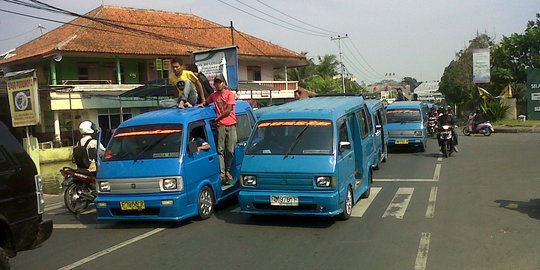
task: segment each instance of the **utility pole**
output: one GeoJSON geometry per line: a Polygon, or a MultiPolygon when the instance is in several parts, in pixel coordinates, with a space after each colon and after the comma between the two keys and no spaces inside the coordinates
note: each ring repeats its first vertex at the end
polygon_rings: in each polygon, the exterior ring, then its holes
{"type": "Polygon", "coordinates": [[[233,46],[235,45],[234,38],[234,30],[233,21],[230,21],[230,25],[231,37],[231,41],[233,46]]]}
{"type": "Polygon", "coordinates": [[[38,28],[40,29],[41,35],[43,35],[43,29],[45,29],[45,27],[44,27],[40,24],[38,24],[38,28]]]}
{"type": "Polygon", "coordinates": [[[343,92],[344,94],[346,92],[345,87],[344,68],[342,59],[341,40],[341,39],[348,38],[348,36],[346,33],[345,36],[341,36],[339,35],[336,37],[331,37],[331,40],[338,40],[339,55],[340,65],[340,71],[342,80],[342,84],[343,92]]]}

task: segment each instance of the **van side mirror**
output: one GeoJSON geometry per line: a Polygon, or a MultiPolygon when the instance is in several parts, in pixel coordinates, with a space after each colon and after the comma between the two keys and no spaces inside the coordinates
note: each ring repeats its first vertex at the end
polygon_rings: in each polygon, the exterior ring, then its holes
{"type": "Polygon", "coordinates": [[[346,141],[340,141],[339,144],[339,151],[342,152],[346,150],[350,150],[351,148],[351,143],[346,141]]]}
{"type": "Polygon", "coordinates": [[[382,125],[377,124],[375,127],[377,131],[378,129],[378,131],[382,130],[382,125]]]}
{"type": "Polygon", "coordinates": [[[190,141],[188,144],[188,152],[190,157],[195,153],[197,152],[197,142],[193,141],[190,141]]]}

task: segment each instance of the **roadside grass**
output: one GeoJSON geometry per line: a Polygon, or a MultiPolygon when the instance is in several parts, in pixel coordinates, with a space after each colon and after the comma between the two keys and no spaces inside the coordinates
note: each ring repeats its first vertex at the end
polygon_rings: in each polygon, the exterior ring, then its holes
{"type": "Polygon", "coordinates": [[[540,126],[540,120],[531,120],[521,121],[509,119],[504,119],[506,120],[500,120],[498,121],[493,123],[494,126],[498,126],[515,127],[531,127],[540,126]]]}

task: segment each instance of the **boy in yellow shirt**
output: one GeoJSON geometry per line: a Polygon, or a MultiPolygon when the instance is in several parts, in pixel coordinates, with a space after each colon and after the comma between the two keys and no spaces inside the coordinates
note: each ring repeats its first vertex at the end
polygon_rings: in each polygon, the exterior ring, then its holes
{"type": "Polygon", "coordinates": [[[184,108],[185,106],[192,107],[192,105],[196,104],[197,98],[197,92],[201,98],[203,104],[206,99],[204,94],[202,85],[195,74],[189,70],[185,70],[182,59],[178,58],[174,58],[171,63],[173,72],[169,77],[169,84],[173,85],[177,91],[175,91],[175,97],[179,98],[178,108],[184,108]],[[198,92],[194,91],[195,86],[198,92]]]}

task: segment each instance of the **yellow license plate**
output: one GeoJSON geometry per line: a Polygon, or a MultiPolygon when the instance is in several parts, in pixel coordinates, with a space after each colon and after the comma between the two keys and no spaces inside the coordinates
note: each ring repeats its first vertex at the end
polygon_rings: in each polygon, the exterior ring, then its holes
{"type": "Polygon", "coordinates": [[[143,201],[122,201],[121,203],[120,201],[121,210],[138,210],[145,209],[145,202],[143,201]]]}
{"type": "Polygon", "coordinates": [[[397,140],[396,139],[395,144],[408,144],[408,140],[397,140]]]}

